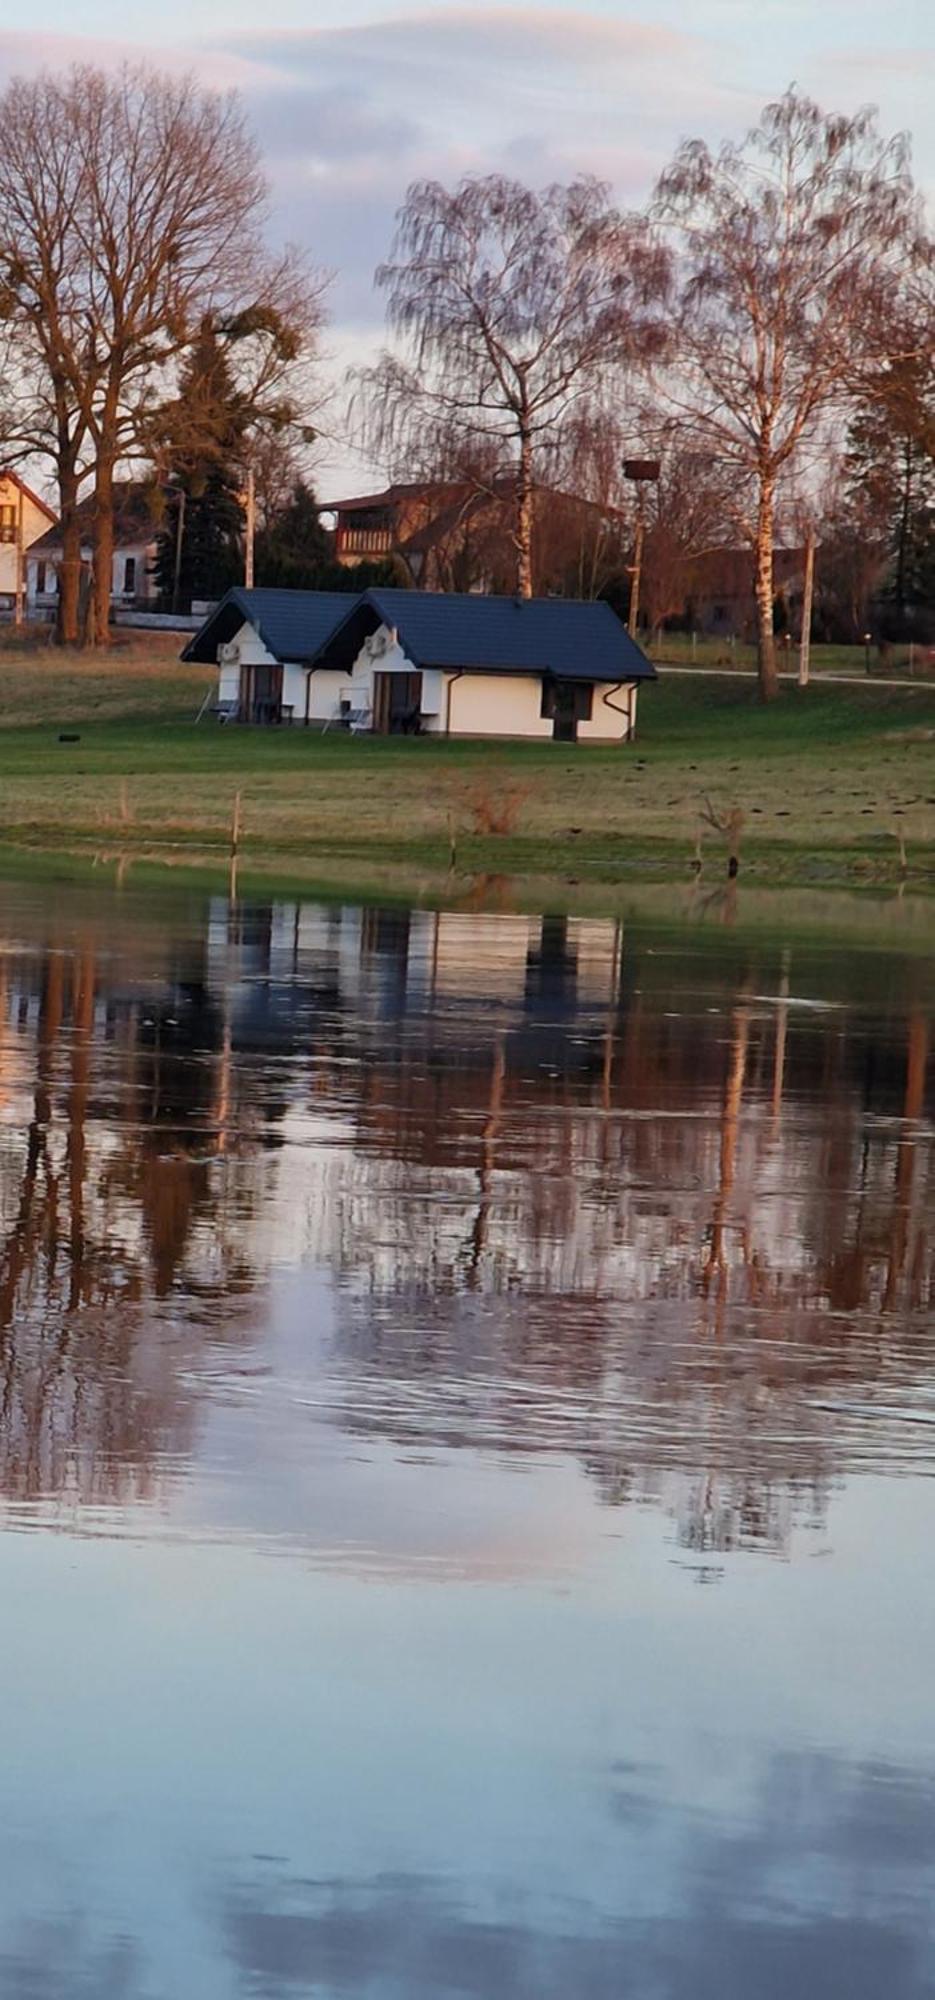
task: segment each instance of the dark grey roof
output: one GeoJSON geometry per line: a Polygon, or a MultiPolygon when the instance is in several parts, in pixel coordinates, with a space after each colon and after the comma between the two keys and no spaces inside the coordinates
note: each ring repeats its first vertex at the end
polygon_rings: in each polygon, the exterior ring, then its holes
{"type": "Polygon", "coordinates": [[[320,666],[349,665],[367,631],[382,623],[396,628],[403,650],[416,667],[515,673],[549,673],[564,679],[616,682],[655,678],[655,669],[609,605],[600,601],[533,599],[376,588],[359,595],[351,593],[238,588],[230,591],[183,652],[183,660],[215,661],[219,645],[233,636],[245,620],[253,624],[268,650],[279,660],[320,666]]]}
{"type": "Polygon", "coordinates": [[[232,638],[246,620],[254,626],[268,651],[280,662],[309,662],[360,598],[354,593],[283,589],[237,588],[230,590],[183,651],[182,660],[215,663],[218,646],[232,638]]]}
{"type": "MultiPolygon", "coordinates": [[[[530,599],[472,594],[433,593],[379,587],[368,590],[348,611],[348,620],[365,605],[375,611],[382,622],[397,629],[402,648],[415,666],[497,672],[550,673],[562,678],[615,682],[655,678],[655,669],[610,606],[604,602],[552,598],[530,599]]],[[[324,642],[315,664],[324,664],[340,626],[324,642]]]]}

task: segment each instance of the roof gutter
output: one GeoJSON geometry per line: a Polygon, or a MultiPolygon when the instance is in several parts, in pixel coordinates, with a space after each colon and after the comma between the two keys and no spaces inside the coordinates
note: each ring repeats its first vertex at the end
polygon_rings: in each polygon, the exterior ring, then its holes
{"type": "Polygon", "coordinates": [[[452,690],[454,683],[462,677],[466,670],[462,667],[452,671],[446,685],[446,719],[445,732],[446,736],[450,736],[451,730],[451,704],[452,690]]]}
{"type": "Polygon", "coordinates": [[[632,681],[620,681],[603,690],[601,697],[602,703],[607,706],[615,713],[623,717],[627,725],[626,734],[623,740],[630,741],[632,728],[632,717],[629,699],[624,709],[612,699],[613,695],[620,692],[623,687],[631,689],[638,683],[632,681]]]}

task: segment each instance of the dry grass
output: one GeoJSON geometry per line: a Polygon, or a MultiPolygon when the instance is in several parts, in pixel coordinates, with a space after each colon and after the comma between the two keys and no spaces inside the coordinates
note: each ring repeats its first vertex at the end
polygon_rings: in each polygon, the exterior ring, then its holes
{"type": "Polygon", "coordinates": [[[19,637],[11,627],[0,627],[0,729],[39,724],[46,716],[54,723],[90,722],[138,717],[161,721],[192,721],[215,675],[211,668],[183,666],[178,658],[181,642],[177,634],[120,632],[108,649],[75,650],[53,646],[47,631],[38,638],[19,637]]]}

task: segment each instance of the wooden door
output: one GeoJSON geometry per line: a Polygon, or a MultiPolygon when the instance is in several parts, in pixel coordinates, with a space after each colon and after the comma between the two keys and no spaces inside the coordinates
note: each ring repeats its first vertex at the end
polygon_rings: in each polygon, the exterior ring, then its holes
{"type": "Polygon", "coordinates": [[[373,695],[373,728],[376,733],[411,734],[418,733],[421,717],[422,673],[376,672],[374,676],[373,695]]]}
{"type": "Polygon", "coordinates": [[[555,688],[553,710],[553,736],[555,741],[572,742],[577,741],[578,706],[575,686],[565,682],[558,682],[555,688]]]}
{"type": "Polygon", "coordinates": [[[243,667],[241,673],[241,715],[244,720],[256,723],[267,723],[278,722],[281,718],[282,701],[283,669],[280,664],[257,664],[243,667]]]}

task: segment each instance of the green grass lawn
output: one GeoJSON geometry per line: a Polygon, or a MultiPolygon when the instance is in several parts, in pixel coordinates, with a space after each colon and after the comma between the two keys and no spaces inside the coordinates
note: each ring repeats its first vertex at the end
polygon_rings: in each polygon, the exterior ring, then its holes
{"type": "MultiPolygon", "coordinates": [[[[811,674],[865,677],[869,665],[870,676],[917,677],[935,682],[935,649],[901,642],[880,646],[873,642],[870,646],[813,643],[811,649],[811,674]]],[[[696,634],[663,632],[646,647],[652,658],[659,663],[702,668],[754,672],[758,653],[753,642],[696,634]]],[[[778,634],[776,648],[779,674],[798,673],[798,642],[790,639],[788,645],[778,634]]]]}
{"type": "MultiPolygon", "coordinates": [[[[764,883],[901,880],[900,833],[914,884],[935,887],[935,688],[785,687],[775,705],[760,707],[752,683],[727,676],[663,679],[641,693],[639,741],[627,748],[353,738],[294,730],[243,729],[192,720],[213,678],[210,670],[182,667],[166,650],[136,647],[111,659],[0,653],[0,839],[19,845],[148,851],[188,859],[225,853],[235,792],[241,791],[243,861],[279,866],[337,864],[384,879],[447,869],[453,828],[459,870],[609,882],[645,871],[677,878],[690,875],[704,801],[743,812],[742,870],[764,883]],[[506,835],[477,832],[477,808],[496,807],[512,797],[516,823],[506,835]]],[[[706,879],[723,871],[723,842],[707,831],[703,850],[706,879]]]]}

